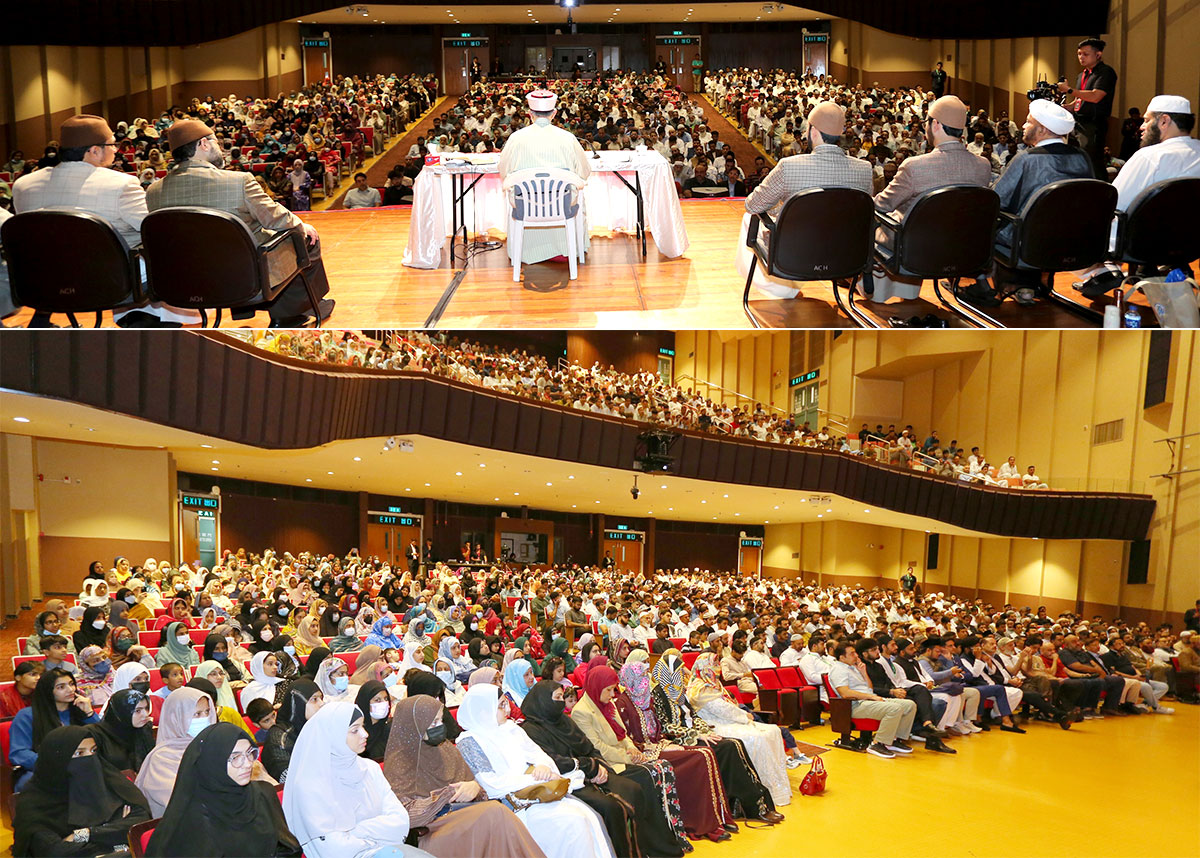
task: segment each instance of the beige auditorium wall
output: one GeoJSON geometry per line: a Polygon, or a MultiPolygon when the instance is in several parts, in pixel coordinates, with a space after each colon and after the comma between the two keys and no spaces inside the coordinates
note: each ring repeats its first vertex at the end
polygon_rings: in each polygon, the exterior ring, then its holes
{"type": "Polygon", "coordinates": [[[27,157],[40,155],[47,141],[56,139],[61,121],[77,112],[105,115],[112,125],[140,117],[153,119],[172,104],[206,94],[275,95],[301,87],[299,28],[295,23],[282,23],[255,29],[226,40],[189,47],[126,47],[0,46],[0,153],[5,161],[12,150],[21,149],[27,157]]]}
{"type": "Polygon", "coordinates": [[[76,592],[89,563],[96,559],[110,565],[115,556],[124,555],[139,563],[147,557],[171,557],[172,545],[175,469],[168,451],[126,448],[39,439],[34,442],[32,465],[35,471],[40,558],[41,588],[48,593],[76,592]]]}
{"type": "MultiPolygon", "coordinates": [[[[1200,343],[1191,330],[1170,333],[1170,354],[1165,402],[1143,409],[1151,333],[1078,331],[977,333],[944,331],[938,333],[864,334],[834,340],[823,369],[827,407],[850,415],[851,425],[883,423],[912,424],[919,438],[936,428],[945,442],[955,439],[998,462],[1014,454],[1020,465],[1033,464],[1052,487],[1065,490],[1129,491],[1150,494],[1156,498],[1147,584],[1126,584],[1126,547],[1120,543],[948,537],[940,549],[947,561],[929,572],[929,582],[995,597],[1002,592],[1040,598],[1050,604],[1117,606],[1134,611],[1179,614],[1200,594],[1200,579],[1194,559],[1200,550],[1200,437],[1181,439],[1174,460],[1164,439],[1200,431],[1200,343]],[[900,408],[894,413],[863,413],[855,403],[882,401],[855,396],[859,378],[901,385],[900,408]],[[1121,440],[1092,445],[1092,426],[1122,419],[1121,440]],[[1170,478],[1159,476],[1173,469],[1188,472],[1170,478]]],[[[840,575],[845,567],[860,575],[895,580],[899,564],[925,555],[904,545],[903,557],[886,552],[865,566],[857,543],[896,546],[900,537],[868,538],[852,527],[831,523],[821,525],[819,549],[813,549],[812,525],[798,526],[768,526],[764,568],[840,575]]]]}
{"type": "Polygon", "coordinates": [[[678,331],[675,335],[675,382],[686,389],[695,389],[708,398],[731,405],[749,405],[758,402],[789,412],[790,408],[789,379],[822,366],[831,336],[827,331],[810,330],[751,334],[734,331],[678,331]]]}
{"type": "MultiPolygon", "coordinates": [[[[975,107],[987,109],[994,115],[1004,109],[1019,123],[1027,116],[1027,92],[1041,76],[1055,82],[1061,74],[1073,81],[1080,71],[1075,52],[1078,41],[1089,35],[1101,35],[1108,43],[1104,58],[1119,74],[1113,117],[1123,117],[1131,106],[1143,109],[1153,95],[1165,92],[1187,96],[1194,106],[1200,105],[1200,54],[1194,47],[1200,43],[1200,5],[1193,0],[1111,0],[1107,33],[1060,37],[983,40],[918,40],[892,34],[845,20],[833,20],[831,36],[831,72],[841,80],[869,85],[930,87],[929,72],[940,59],[950,77],[949,89],[975,107]]],[[[1119,119],[1110,125],[1110,142],[1119,141],[1119,119]]]]}

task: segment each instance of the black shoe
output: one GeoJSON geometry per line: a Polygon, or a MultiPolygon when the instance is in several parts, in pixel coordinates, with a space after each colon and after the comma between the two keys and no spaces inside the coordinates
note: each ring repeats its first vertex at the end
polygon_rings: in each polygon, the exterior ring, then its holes
{"type": "Polygon", "coordinates": [[[873,742],[867,749],[867,753],[883,758],[888,759],[894,758],[897,755],[885,745],[879,742],[873,742]]]}
{"type": "Polygon", "coordinates": [[[982,731],[987,732],[991,730],[987,720],[985,719],[976,724],[982,731]]]}
{"type": "Polygon", "coordinates": [[[117,326],[123,328],[151,328],[164,327],[159,318],[153,314],[140,310],[133,310],[123,315],[120,319],[116,321],[117,326]]]}
{"type": "Polygon", "coordinates": [[[926,328],[949,328],[949,322],[933,314],[928,314],[921,319],[926,328]]]}
{"type": "Polygon", "coordinates": [[[1130,715],[1138,715],[1142,714],[1140,710],[1139,711],[1133,703],[1124,703],[1119,705],[1120,709],[1130,715]]]}
{"type": "Polygon", "coordinates": [[[898,317],[890,317],[888,321],[889,326],[893,328],[908,328],[923,327],[919,322],[919,318],[914,316],[908,319],[902,319],[898,317]]]}
{"type": "Polygon", "coordinates": [[[1000,727],[1000,731],[1024,734],[1027,732],[1021,728],[1014,725],[1006,725],[1002,724],[1000,727]]]}
{"type": "Polygon", "coordinates": [[[55,329],[62,327],[51,321],[52,313],[37,311],[31,318],[25,327],[30,328],[38,329],[40,328],[55,329]]]}
{"type": "Polygon", "coordinates": [[[986,279],[976,279],[972,284],[961,290],[961,296],[974,304],[985,307],[993,307],[1000,306],[1002,301],[988,284],[986,279]]]}
{"type": "Polygon", "coordinates": [[[740,830],[738,825],[735,823],[724,823],[722,826],[725,831],[732,833],[736,833],[740,830]]]}
{"type": "Polygon", "coordinates": [[[1057,722],[1062,730],[1070,730],[1072,719],[1069,713],[1064,713],[1057,718],[1057,722]]]}
{"type": "Polygon", "coordinates": [[[951,748],[939,739],[935,737],[931,737],[926,740],[925,745],[926,750],[940,753],[951,754],[957,754],[956,750],[951,748]]]}
{"type": "Polygon", "coordinates": [[[1123,273],[1109,269],[1100,273],[1079,285],[1079,290],[1084,297],[1093,300],[1100,298],[1122,285],[1124,278],[1123,273]]]}

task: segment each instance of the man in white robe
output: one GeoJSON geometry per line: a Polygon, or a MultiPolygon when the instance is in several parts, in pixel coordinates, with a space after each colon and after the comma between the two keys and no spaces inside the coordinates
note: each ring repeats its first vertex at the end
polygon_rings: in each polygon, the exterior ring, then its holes
{"type": "MultiPolygon", "coordinates": [[[[539,168],[551,168],[568,170],[586,181],[592,172],[588,157],[573,134],[552,124],[556,109],[557,95],[545,90],[535,90],[526,97],[533,123],[514,132],[503,147],[498,164],[501,180],[516,171],[539,168]]],[[[566,230],[560,227],[547,228],[529,228],[524,231],[521,257],[524,264],[535,263],[567,255],[566,230]]]]}

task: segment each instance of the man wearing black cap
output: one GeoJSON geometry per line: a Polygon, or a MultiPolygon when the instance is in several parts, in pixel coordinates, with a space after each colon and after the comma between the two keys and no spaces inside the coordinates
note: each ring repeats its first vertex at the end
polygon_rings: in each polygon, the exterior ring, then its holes
{"type": "Polygon", "coordinates": [[[1064,81],[1058,84],[1059,92],[1074,97],[1074,103],[1067,105],[1076,117],[1076,132],[1080,145],[1088,154],[1092,162],[1095,177],[1103,179],[1107,174],[1104,158],[1108,122],[1112,111],[1112,104],[1118,78],[1116,72],[1101,59],[1106,43],[1100,38],[1088,38],[1078,43],[1077,56],[1082,70],[1074,87],[1064,81]]]}
{"type": "MultiPolygon", "coordinates": [[[[308,261],[305,275],[317,298],[323,298],[329,288],[320,253],[319,235],[315,229],[268,196],[251,173],[224,170],[224,154],[213,129],[199,120],[185,119],[176,122],[167,129],[167,140],[175,163],[166,176],[152,184],[146,191],[146,204],[150,211],[171,207],[196,206],[226,211],[242,219],[262,244],[280,230],[302,230],[308,242],[308,261]]],[[[283,291],[269,307],[272,327],[301,327],[313,321],[310,314],[311,304],[303,284],[296,280],[283,291]]],[[[290,243],[284,243],[267,259],[272,279],[281,280],[296,271],[297,261],[290,243]]],[[[334,305],[332,298],[318,301],[322,320],[331,315],[334,305]]]]}

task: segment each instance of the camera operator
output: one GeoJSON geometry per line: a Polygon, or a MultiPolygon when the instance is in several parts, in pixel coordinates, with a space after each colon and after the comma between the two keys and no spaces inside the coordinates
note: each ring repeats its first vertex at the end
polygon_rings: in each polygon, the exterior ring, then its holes
{"type": "Polygon", "coordinates": [[[1080,145],[1091,159],[1095,176],[1103,181],[1107,175],[1104,154],[1107,128],[1117,81],[1116,71],[1103,62],[1102,56],[1106,43],[1098,38],[1088,38],[1078,43],[1077,56],[1082,70],[1074,87],[1064,81],[1058,84],[1058,92],[1074,97],[1074,102],[1067,107],[1074,112],[1076,123],[1076,132],[1080,145]]]}

